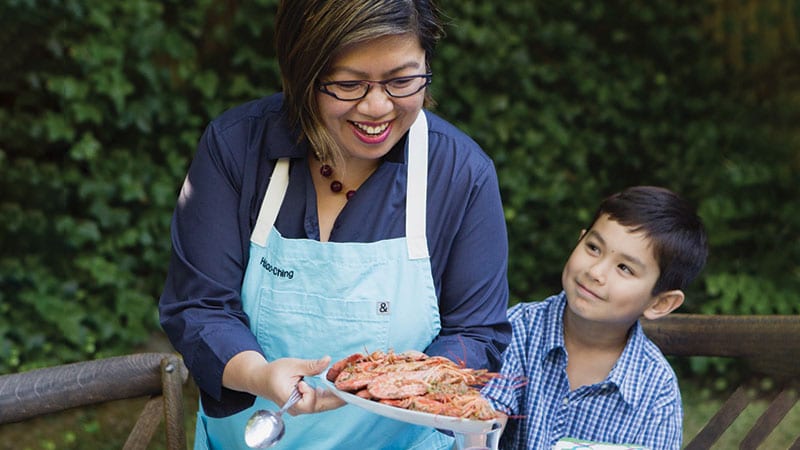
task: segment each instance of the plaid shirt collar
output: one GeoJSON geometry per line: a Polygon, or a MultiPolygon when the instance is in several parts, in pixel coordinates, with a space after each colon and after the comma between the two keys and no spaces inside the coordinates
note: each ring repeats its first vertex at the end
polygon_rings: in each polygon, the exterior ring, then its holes
{"type": "MultiPolygon", "coordinates": [[[[636,375],[635,359],[643,350],[645,335],[638,321],[631,328],[628,341],[622,353],[605,380],[600,383],[618,389],[624,401],[631,407],[636,407],[637,397],[636,393],[641,389],[638,385],[642,382],[636,375]]],[[[567,303],[566,295],[563,290],[548,307],[546,313],[548,317],[544,322],[544,330],[542,342],[541,361],[543,365],[546,359],[553,357],[552,352],[560,352],[566,356],[563,329],[563,313],[567,303]]]]}

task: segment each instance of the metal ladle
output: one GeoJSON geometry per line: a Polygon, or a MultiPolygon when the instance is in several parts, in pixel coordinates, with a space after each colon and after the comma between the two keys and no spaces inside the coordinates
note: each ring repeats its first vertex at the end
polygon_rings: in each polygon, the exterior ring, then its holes
{"type": "Polygon", "coordinates": [[[248,446],[252,448],[267,448],[273,446],[283,438],[285,431],[285,425],[281,415],[297,402],[302,397],[296,386],[290,396],[282,407],[276,412],[265,410],[257,410],[249,419],[245,427],[245,441],[248,446]]]}

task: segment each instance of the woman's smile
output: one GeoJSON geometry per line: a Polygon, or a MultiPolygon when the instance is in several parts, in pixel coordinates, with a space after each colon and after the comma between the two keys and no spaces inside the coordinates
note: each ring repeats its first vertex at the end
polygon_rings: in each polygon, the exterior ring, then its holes
{"type": "Polygon", "coordinates": [[[391,133],[392,127],[392,122],[389,121],[380,123],[360,122],[350,121],[356,135],[362,142],[369,144],[379,144],[386,140],[391,133]]]}

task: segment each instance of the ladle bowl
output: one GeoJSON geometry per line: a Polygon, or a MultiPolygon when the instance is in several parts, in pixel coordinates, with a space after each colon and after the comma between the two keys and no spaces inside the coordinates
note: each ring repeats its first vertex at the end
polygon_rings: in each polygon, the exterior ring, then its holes
{"type": "Polygon", "coordinates": [[[296,386],[283,406],[276,412],[265,410],[257,410],[249,419],[245,427],[245,441],[248,446],[252,448],[267,448],[273,446],[283,438],[285,431],[285,425],[281,415],[292,406],[302,397],[296,386]]]}

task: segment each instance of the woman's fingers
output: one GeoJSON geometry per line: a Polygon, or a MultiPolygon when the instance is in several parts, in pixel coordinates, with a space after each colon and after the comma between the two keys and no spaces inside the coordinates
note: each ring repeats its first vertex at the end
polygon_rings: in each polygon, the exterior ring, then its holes
{"type": "Polygon", "coordinates": [[[320,387],[316,388],[303,381],[296,386],[302,395],[301,400],[296,403],[289,411],[292,415],[300,414],[321,412],[331,410],[342,406],[346,403],[340,399],[326,388],[320,387]]]}

